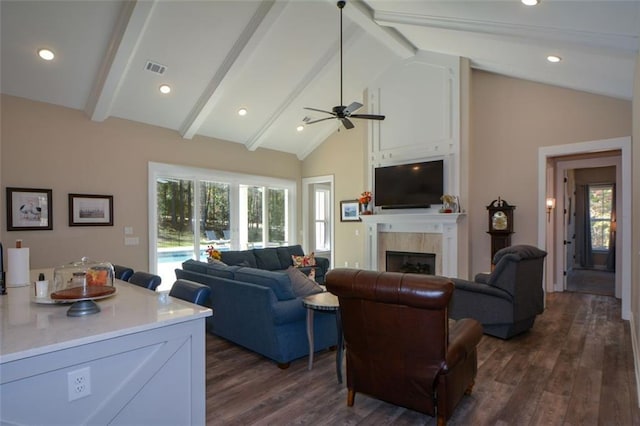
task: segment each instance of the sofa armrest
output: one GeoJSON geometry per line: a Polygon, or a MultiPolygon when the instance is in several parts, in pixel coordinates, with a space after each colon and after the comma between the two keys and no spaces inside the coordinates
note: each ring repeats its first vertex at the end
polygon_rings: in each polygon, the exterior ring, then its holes
{"type": "Polygon", "coordinates": [[[292,300],[279,301],[273,304],[273,319],[275,324],[284,324],[304,319],[306,315],[306,308],[304,307],[300,298],[290,299],[292,300]]]}
{"type": "Polygon", "coordinates": [[[453,281],[456,291],[467,291],[497,297],[508,300],[508,301],[512,301],[512,297],[505,291],[501,289],[485,284],[478,282],[473,282],[456,278],[449,278],[453,281]]]}
{"type": "Polygon", "coordinates": [[[321,257],[317,257],[315,258],[316,262],[316,265],[322,268],[325,274],[328,270],[330,266],[330,260],[327,258],[321,257]]]}
{"type": "Polygon", "coordinates": [[[489,273],[478,273],[474,278],[475,283],[489,284],[489,281],[491,277],[491,274],[489,273]]]}
{"type": "Polygon", "coordinates": [[[480,341],[483,331],[481,324],[477,320],[469,318],[458,320],[449,332],[449,344],[446,356],[446,364],[443,368],[443,372],[445,373],[462,361],[467,358],[468,354],[473,352],[480,341]]]}

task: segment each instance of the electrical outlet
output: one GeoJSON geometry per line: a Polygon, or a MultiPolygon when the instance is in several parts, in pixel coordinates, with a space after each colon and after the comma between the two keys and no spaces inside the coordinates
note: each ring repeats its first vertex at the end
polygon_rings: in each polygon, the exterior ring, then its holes
{"type": "Polygon", "coordinates": [[[90,395],[91,393],[90,366],[67,373],[68,385],[68,401],[73,401],[90,395]]]}

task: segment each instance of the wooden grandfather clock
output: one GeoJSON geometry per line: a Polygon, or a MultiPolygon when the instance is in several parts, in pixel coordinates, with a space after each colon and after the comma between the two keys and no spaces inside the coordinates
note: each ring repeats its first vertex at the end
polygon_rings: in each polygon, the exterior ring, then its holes
{"type": "Polygon", "coordinates": [[[489,230],[487,231],[491,236],[491,260],[497,251],[503,248],[511,245],[511,234],[513,234],[513,212],[515,206],[510,205],[504,200],[498,197],[498,199],[493,201],[486,207],[488,211],[488,222],[489,230]]]}

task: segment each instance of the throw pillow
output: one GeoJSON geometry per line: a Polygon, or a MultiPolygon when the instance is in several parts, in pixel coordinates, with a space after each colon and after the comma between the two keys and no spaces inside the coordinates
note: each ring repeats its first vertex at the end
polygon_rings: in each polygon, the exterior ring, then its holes
{"type": "Polygon", "coordinates": [[[216,266],[227,266],[227,264],[219,260],[211,258],[207,258],[208,264],[216,266]]]}
{"type": "Polygon", "coordinates": [[[292,255],[293,266],[298,267],[300,267],[315,266],[316,264],[314,252],[313,251],[310,255],[300,256],[292,255]]]}
{"type": "Polygon", "coordinates": [[[321,287],[312,279],[308,277],[301,271],[295,267],[291,266],[287,270],[292,286],[294,294],[298,297],[303,297],[314,294],[319,293],[323,291],[321,287]]]}

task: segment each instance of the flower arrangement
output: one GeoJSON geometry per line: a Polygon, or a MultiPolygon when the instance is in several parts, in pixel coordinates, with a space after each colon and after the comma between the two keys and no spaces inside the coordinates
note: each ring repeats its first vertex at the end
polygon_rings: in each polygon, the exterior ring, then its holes
{"type": "Polygon", "coordinates": [[[221,260],[221,256],[220,252],[211,245],[209,245],[206,250],[207,255],[209,259],[220,260],[221,260]]]}
{"type": "Polygon", "coordinates": [[[442,213],[452,213],[457,211],[458,206],[457,197],[453,195],[447,194],[445,194],[441,196],[441,201],[443,201],[443,208],[439,211],[442,213]]]}
{"type": "Polygon", "coordinates": [[[452,195],[447,194],[443,194],[445,195],[442,195],[441,200],[444,204],[448,204],[450,205],[456,202],[456,197],[452,195]]]}
{"type": "Polygon", "coordinates": [[[358,200],[360,204],[367,204],[371,202],[372,198],[372,193],[369,191],[365,191],[359,196],[358,200]]]}

